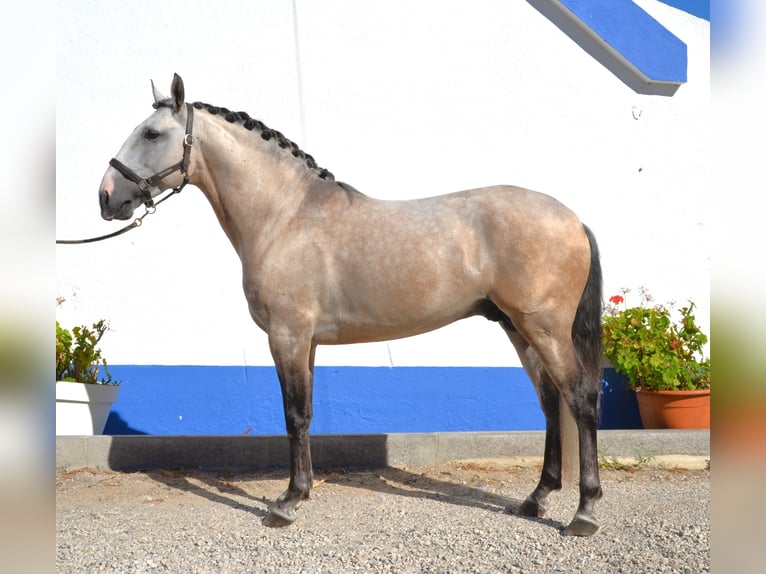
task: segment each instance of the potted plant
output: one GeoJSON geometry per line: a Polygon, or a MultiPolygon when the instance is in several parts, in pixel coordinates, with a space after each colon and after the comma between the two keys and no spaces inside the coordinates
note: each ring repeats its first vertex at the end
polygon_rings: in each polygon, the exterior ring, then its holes
{"type": "Polygon", "coordinates": [[[99,320],[89,328],[83,325],[74,327],[71,331],[62,327],[56,321],[56,435],[89,435],[102,433],[110,410],[119,392],[119,383],[112,378],[108,371],[107,363],[97,345],[108,328],[103,319],[99,320]]]}
{"type": "Polygon", "coordinates": [[[631,290],[621,289],[621,294],[610,297],[603,319],[603,353],[619,373],[624,374],[635,391],[644,428],[709,428],[710,412],[710,382],[711,376],[710,359],[705,357],[704,347],[709,338],[697,326],[694,314],[695,304],[690,299],[687,305],[675,310],[675,305],[651,305],[653,300],[646,288],[641,287],[639,306],[628,307],[624,297],[631,290]]]}

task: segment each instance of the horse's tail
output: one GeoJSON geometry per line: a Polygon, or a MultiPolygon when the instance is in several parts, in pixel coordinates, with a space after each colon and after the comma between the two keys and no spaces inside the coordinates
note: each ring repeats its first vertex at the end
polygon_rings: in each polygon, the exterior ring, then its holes
{"type": "MultiPolygon", "coordinates": [[[[602,273],[598,248],[594,235],[588,227],[583,225],[590,247],[590,269],[586,284],[577,309],[572,329],[572,337],[581,372],[581,379],[579,383],[586,390],[597,393],[601,377],[602,348],[602,273]]],[[[562,476],[565,482],[571,483],[575,475],[579,460],[578,434],[576,422],[570,410],[564,401],[560,398],[560,424],[562,455],[562,476]]]]}
{"type": "Polygon", "coordinates": [[[597,388],[600,380],[602,359],[602,274],[598,247],[594,235],[588,227],[583,225],[584,230],[589,242],[591,255],[589,275],[579,303],[572,329],[573,341],[584,379],[597,388]]]}

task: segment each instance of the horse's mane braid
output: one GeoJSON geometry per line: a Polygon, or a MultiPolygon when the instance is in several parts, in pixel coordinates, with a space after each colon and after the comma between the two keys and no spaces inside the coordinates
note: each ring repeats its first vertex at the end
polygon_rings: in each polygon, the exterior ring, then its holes
{"type": "Polygon", "coordinates": [[[256,129],[260,131],[261,137],[265,140],[273,140],[283,149],[289,148],[293,156],[304,161],[309,168],[318,171],[318,178],[329,180],[334,180],[333,174],[326,169],[319,167],[312,156],[304,152],[293,142],[284,136],[281,132],[269,128],[261,121],[250,117],[246,112],[233,112],[224,107],[216,107],[206,103],[196,102],[193,105],[195,109],[204,109],[214,115],[221,115],[227,122],[234,123],[240,123],[248,130],[256,129]]]}

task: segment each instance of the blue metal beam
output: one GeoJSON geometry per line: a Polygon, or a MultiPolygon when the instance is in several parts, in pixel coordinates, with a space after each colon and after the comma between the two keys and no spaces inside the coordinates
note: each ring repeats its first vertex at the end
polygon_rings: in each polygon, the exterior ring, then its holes
{"type": "Polygon", "coordinates": [[[640,93],[671,95],[687,80],[687,45],[630,0],[528,0],[530,4],[547,17],[579,45],[634,90],[640,93]]]}

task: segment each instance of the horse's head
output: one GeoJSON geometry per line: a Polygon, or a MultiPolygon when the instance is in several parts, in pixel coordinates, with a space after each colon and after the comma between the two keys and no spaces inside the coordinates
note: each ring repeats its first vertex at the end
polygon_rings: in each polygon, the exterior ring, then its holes
{"type": "Polygon", "coordinates": [[[184,184],[188,181],[188,169],[190,149],[192,144],[191,123],[193,112],[190,105],[184,106],[184,88],[182,79],[176,73],[171,86],[171,97],[167,98],[158,92],[152,84],[155,112],[140,124],[123,144],[104,175],[99,190],[99,200],[102,217],[107,220],[117,219],[124,220],[130,218],[136,208],[143,203],[150,207],[154,204],[152,199],[167,189],[184,184]]]}

